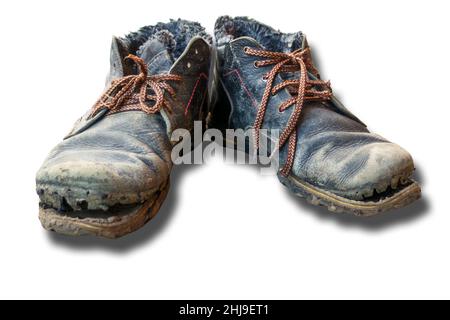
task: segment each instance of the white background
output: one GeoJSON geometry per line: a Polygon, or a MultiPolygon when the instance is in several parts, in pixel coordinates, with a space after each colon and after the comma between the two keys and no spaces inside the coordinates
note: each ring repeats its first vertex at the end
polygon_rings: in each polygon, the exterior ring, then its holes
{"type": "Polygon", "coordinates": [[[450,235],[448,142],[449,132],[450,11],[448,1],[220,1],[0,1],[0,103],[1,117],[0,298],[256,298],[450,298],[450,235]],[[141,230],[123,239],[111,241],[88,238],[68,238],[44,232],[37,219],[38,198],[34,190],[34,175],[49,151],[92,104],[102,91],[109,64],[110,35],[122,35],[143,26],[178,17],[199,21],[211,32],[217,15],[248,15],[284,31],[304,31],[318,59],[323,78],[331,80],[338,97],[376,132],[401,145],[412,153],[418,170],[418,178],[423,184],[423,199],[412,206],[370,219],[330,214],[290,195],[275,177],[261,176],[256,168],[225,163],[216,157],[206,165],[174,168],[171,180],[172,189],[158,216],[141,230]]]}

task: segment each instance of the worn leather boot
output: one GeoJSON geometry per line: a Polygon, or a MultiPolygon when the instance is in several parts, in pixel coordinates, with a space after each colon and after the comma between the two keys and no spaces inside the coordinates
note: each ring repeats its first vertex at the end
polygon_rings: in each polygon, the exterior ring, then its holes
{"type": "Polygon", "coordinates": [[[295,194],[306,198],[311,204],[327,206],[330,211],[344,211],[367,216],[404,206],[419,198],[421,191],[419,185],[410,178],[415,168],[409,153],[397,145],[369,131],[364,124],[341,104],[332,94],[330,83],[322,80],[313,62],[305,35],[301,33],[284,34],[256,21],[243,17],[231,18],[227,16],[218,18],[215,28],[218,56],[218,66],[220,82],[219,89],[220,102],[214,108],[211,125],[220,128],[243,129],[254,128],[254,149],[258,150],[261,129],[279,130],[279,139],[275,142],[279,148],[279,180],[295,194]]]}
{"type": "Polygon", "coordinates": [[[198,23],[180,20],[160,23],[155,26],[147,26],[122,38],[113,38],[110,58],[111,62],[106,90],[97,102],[75,125],[69,135],[52,150],[37,173],[36,186],[40,201],[39,218],[44,228],[68,235],[81,235],[88,234],[110,238],[120,237],[141,227],[157,213],[167,194],[169,187],[169,178],[172,166],[171,157],[172,143],[169,137],[174,130],[180,128],[192,130],[194,121],[204,119],[207,113],[207,91],[210,60],[211,38],[198,23]]]}

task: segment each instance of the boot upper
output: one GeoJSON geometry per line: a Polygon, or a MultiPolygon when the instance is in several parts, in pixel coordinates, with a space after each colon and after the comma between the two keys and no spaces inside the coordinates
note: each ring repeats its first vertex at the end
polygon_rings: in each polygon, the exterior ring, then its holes
{"type": "MultiPolygon", "coordinates": [[[[172,143],[169,138],[172,131],[181,128],[192,130],[194,120],[203,120],[206,115],[207,89],[210,60],[210,38],[198,23],[180,20],[143,28],[122,38],[113,38],[110,59],[110,71],[107,79],[106,90],[127,77],[137,77],[140,73],[137,65],[125,57],[131,54],[145,62],[146,72],[149,77],[161,75],[178,75],[181,80],[159,84],[164,87],[161,92],[165,105],[156,112],[150,114],[138,108],[133,108],[133,103],[123,103],[127,108],[119,105],[115,112],[101,106],[93,115],[93,107],[76,122],[70,133],[50,153],[36,175],[37,190],[42,205],[61,210],[105,210],[116,205],[134,204],[143,202],[166,185],[172,165],[171,158],[172,143]],[[173,94],[164,89],[170,84],[173,94]]],[[[151,109],[156,103],[153,99],[146,100],[144,105],[151,109]]],[[[156,96],[151,88],[147,88],[146,96],[156,96]]],[[[139,94],[137,89],[131,96],[139,94]]]]}
{"type": "MultiPolygon", "coordinates": [[[[341,104],[332,94],[329,99],[314,101],[305,100],[295,129],[296,147],[289,175],[343,197],[358,200],[372,196],[374,191],[383,192],[390,187],[396,187],[400,180],[408,178],[414,169],[412,158],[406,150],[376,134],[369,132],[366,125],[341,104]]],[[[264,50],[288,54],[309,48],[304,34],[300,32],[284,34],[254,20],[242,17],[232,18],[226,16],[218,19],[215,27],[221,88],[224,92],[229,104],[216,106],[225,110],[213,110],[219,113],[228,128],[245,129],[254,128],[267,84],[267,76],[275,65],[261,66],[257,64],[268,59],[246,54],[253,50],[264,50]]],[[[268,130],[277,129],[282,132],[287,126],[294,111],[293,107],[280,111],[279,106],[293,97],[292,92],[285,87],[269,97],[261,127],[268,130]]],[[[279,72],[274,79],[273,88],[287,80],[299,79],[300,71],[279,72]]],[[[288,160],[288,142],[280,147],[280,164],[281,168],[288,160]]],[[[308,81],[314,81],[320,79],[312,71],[315,67],[308,67],[308,81]]]]}

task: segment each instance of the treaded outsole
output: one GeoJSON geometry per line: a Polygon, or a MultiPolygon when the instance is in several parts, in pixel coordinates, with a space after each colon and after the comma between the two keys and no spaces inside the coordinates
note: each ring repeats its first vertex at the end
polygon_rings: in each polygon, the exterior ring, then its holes
{"type": "Polygon", "coordinates": [[[279,181],[297,196],[305,198],[307,202],[313,205],[326,207],[331,212],[335,213],[346,212],[351,213],[357,216],[363,216],[367,217],[376,215],[392,209],[400,208],[408,205],[421,197],[421,190],[420,186],[417,182],[413,181],[407,186],[390,196],[375,202],[353,200],[338,196],[324,190],[318,188],[300,180],[292,175],[285,177],[278,175],[279,181]]]}
{"type": "MultiPolygon", "coordinates": [[[[350,213],[359,216],[367,217],[376,215],[387,211],[393,209],[404,207],[421,198],[421,189],[419,184],[412,180],[410,184],[390,197],[384,199],[376,202],[352,200],[334,194],[311,185],[305,182],[300,180],[291,174],[287,178],[279,173],[277,175],[280,182],[286,187],[295,195],[306,200],[309,204],[326,207],[331,213],[350,213]]],[[[235,143],[231,142],[224,138],[224,146],[233,145],[235,150],[239,150],[248,154],[247,150],[238,149],[235,143]]]]}
{"type": "Polygon", "coordinates": [[[158,212],[168,193],[169,187],[169,181],[155,196],[154,198],[136,206],[131,213],[121,219],[114,221],[110,221],[107,219],[87,219],[89,218],[82,219],[65,215],[52,208],[39,208],[39,219],[44,229],[58,233],[71,236],[78,236],[91,235],[111,239],[115,239],[126,235],[137,230],[143,226],[155,216],[158,212]]]}

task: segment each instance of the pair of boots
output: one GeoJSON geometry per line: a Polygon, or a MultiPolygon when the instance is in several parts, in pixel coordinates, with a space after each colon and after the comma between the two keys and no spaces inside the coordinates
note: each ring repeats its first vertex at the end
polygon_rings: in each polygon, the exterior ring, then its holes
{"type": "Polygon", "coordinates": [[[40,201],[39,217],[44,228],[64,234],[75,235],[88,234],[110,238],[120,237],[141,227],[157,213],[168,192],[172,163],[171,151],[178,141],[171,141],[171,134],[178,129],[194,130],[194,121],[202,121],[206,128],[227,129],[252,129],[254,139],[244,147],[261,153],[261,132],[279,132],[275,143],[279,158],[278,178],[290,191],[316,205],[323,205],[332,211],[344,211],[367,216],[407,205],[420,197],[420,186],[411,179],[415,164],[408,152],[378,135],[369,132],[365,125],[333,96],[330,83],[322,80],[313,62],[304,33],[282,33],[256,21],[242,17],[232,18],[225,16],[216,21],[214,42],[199,23],[180,20],[145,27],[122,38],[113,38],[110,69],[106,90],[92,108],[76,122],[70,133],[52,150],[37,174],[36,186],[40,201]]]}

